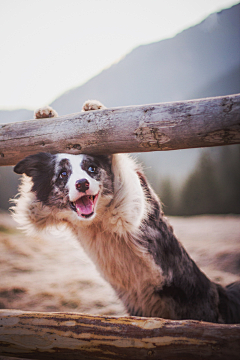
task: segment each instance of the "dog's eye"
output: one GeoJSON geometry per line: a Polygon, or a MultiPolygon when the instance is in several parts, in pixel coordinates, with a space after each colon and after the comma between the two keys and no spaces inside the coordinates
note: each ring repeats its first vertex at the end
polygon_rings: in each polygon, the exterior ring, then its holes
{"type": "Polygon", "coordinates": [[[92,165],[88,167],[88,172],[93,173],[95,173],[97,171],[97,167],[93,165],[92,165]]]}
{"type": "Polygon", "coordinates": [[[59,178],[62,179],[66,179],[68,175],[67,172],[68,171],[63,171],[59,174],[59,178]]]}

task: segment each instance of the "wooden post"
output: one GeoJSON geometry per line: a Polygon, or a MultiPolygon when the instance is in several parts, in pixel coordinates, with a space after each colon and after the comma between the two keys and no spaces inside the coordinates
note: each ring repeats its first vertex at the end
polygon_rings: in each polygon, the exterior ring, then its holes
{"type": "Polygon", "coordinates": [[[0,124],[0,165],[14,165],[21,159],[28,155],[42,151],[51,153],[62,152],[77,154],[81,153],[98,154],[129,152],[141,152],[163,150],[170,150],[233,144],[240,143],[240,94],[228,96],[186,101],[107,109],[63,116],[58,118],[25,121],[12,124],[0,124]]]}
{"type": "Polygon", "coordinates": [[[192,360],[209,359],[214,360],[227,359],[236,360],[240,358],[240,325],[225,325],[194,321],[175,321],[152,318],[92,316],[73,313],[51,313],[31,312],[12,310],[0,310],[0,355],[36,359],[55,359],[59,360],[86,359],[90,360],[105,359],[134,359],[138,360],[147,359],[164,360],[187,359],[192,360]]]}

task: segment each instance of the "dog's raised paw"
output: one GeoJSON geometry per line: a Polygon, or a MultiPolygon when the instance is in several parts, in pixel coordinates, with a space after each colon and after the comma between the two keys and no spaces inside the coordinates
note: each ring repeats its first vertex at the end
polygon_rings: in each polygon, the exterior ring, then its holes
{"type": "Polygon", "coordinates": [[[106,108],[102,103],[97,100],[88,100],[83,104],[82,111],[89,111],[93,110],[106,109],[106,108]]]}
{"type": "Polygon", "coordinates": [[[48,106],[44,106],[46,107],[42,107],[36,110],[34,114],[35,119],[50,118],[54,117],[58,117],[58,114],[52,107],[48,106]]]}

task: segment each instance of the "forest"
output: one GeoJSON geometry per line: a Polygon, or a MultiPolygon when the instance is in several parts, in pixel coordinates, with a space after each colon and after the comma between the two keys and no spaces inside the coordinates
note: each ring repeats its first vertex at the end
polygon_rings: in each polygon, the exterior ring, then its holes
{"type": "Polygon", "coordinates": [[[222,147],[210,148],[203,150],[196,164],[194,169],[187,177],[184,183],[179,187],[175,186],[174,180],[167,177],[160,182],[157,191],[162,201],[166,214],[171,215],[178,215],[185,216],[205,214],[240,214],[240,145],[232,145],[222,147]]]}

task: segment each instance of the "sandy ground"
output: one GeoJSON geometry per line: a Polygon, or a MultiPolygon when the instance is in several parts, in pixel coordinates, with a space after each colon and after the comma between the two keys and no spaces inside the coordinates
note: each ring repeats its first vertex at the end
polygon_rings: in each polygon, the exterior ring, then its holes
{"type": "MultiPolygon", "coordinates": [[[[52,311],[77,312],[95,314],[120,315],[126,314],[125,310],[112,289],[100,276],[92,263],[85,254],[77,242],[68,234],[61,232],[48,234],[40,238],[30,238],[21,233],[12,219],[8,214],[0,213],[0,308],[17,309],[36,311],[52,311]]],[[[173,226],[175,233],[188,252],[205,273],[214,281],[225,285],[236,280],[240,280],[240,216],[199,216],[186,218],[178,217],[170,217],[170,222],[173,226]]],[[[0,356],[0,360],[4,358],[0,356]]]]}
{"type": "MultiPolygon", "coordinates": [[[[119,315],[126,314],[125,310],[112,289],[100,276],[95,268],[78,243],[70,234],[61,232],[48,234],[43,237],[33,238],[25,236],[21,231],[17,230],[16,225],[10,216],[6,214],[0,214],[0,308],[19,309],[37,311],[70,311],[96,314],[119,315]]],[[[240,278],[240,216],[199,216],[186,218],[178,217],[169,217],[170,221],[178,238],[191,256],[206,274],[214,281],[225,285],[240,278]]]]}

